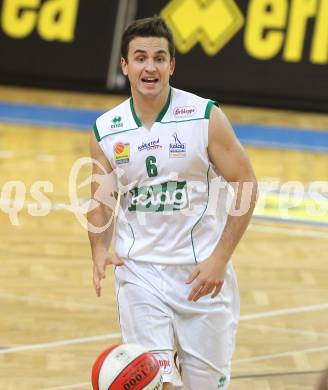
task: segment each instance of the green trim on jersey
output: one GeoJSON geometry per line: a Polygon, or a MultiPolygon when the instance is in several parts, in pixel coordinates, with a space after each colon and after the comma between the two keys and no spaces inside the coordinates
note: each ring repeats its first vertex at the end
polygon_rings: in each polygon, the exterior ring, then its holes
{"type": "Polygon", "coordinates": [[[99,143],[101,140],[97,127],[96,122],[93,126],[93,130],[96,138],[99,143]]]}
{"type": "Polygon", "coordinates": [[[163,108],[156,119],[155,122],[161,122],[161,121],[165,115],[169,107],[171,100],[171,88],[170,88],[168,97],[166,102],[163,108]]]}
{"type": "Polygon", "coordinates": [[[209,182],[208,177],[209,173],[210,165],[208,166],[207,175],[207,193],[208,197],[207,200],[206,205],[202,213],[199,218],[194,225],[191,230],[191,240],[194,257],[196,264],[197,262],[197,260],[194,246],[193,235],[192,237],[193,231],[196,226],[200,221],[205,213],[208,206],[209,196],[209,182]]]}
{"type": "Polygon", "coordinates": [[[130,257],[130,252],[135,242],[135,236],[131,225],[128,223],[129,226],[131,230],[133,237],[133,241],[131,246],[128,252],[128,260],[130,257]]]}
{"type": "Polygon", "coordinates": [[[204,120],[204,118],[202,117],[200,118],[189,119],[181,120],[175,120],[164,122],[159,122],[162,124],[176,123],[185,122],[195,121],[200,120],[204,120]]]}
{"type": "Polygon", "coordinates": [[[130,108],[134,119],[136,124],[137,124],[138,127],[142,127],[142,124],[135,111],[134,106],[133,99],[131,96],[130,101],[130,108]]]}
{"type": "MultiPolygon", "coordinates": [[[[171,100],[171,88],[170,88],[168,97],[166,102],[163,108],[158,115],[155,121],[156,122],[161,122],[162,119],[165,115],[169,107],[171,100]]],[[[130,101],[130,108],[134,119],[138,127],[142,127],[142,124],[140,120],[135,111],[134,106],[133,99],[131,96],[130,101]]]]}
{"type": "Polygon", "coordinates": [[[116,133],[111,133],[107,134],[103,137],[102,138],[102,139],[106,137],[107,136],[115,135],[120,133],[136,130],[140,129],[138,128],[130,128],[132,129],[127,129],[115,132],[116,133]]]}
{"type": "Polygon", "coordinates": [[[106,134],[101,138],[97,139],[98,141],[98,142],[105,138],[105,137],[109,136],[113,136],[117,134],[130,131],[137,130],[140,128],[138,127],[136,128],[128,129],[115,132],[116,133],[110,133],[106,134]]]}
{"type": "Polygon", "coordinates": [[[211,100],[207,103],[207,104],[205,112],[205,119],[210,119],[210,115],[213,105],[217,106],[218,108],[218,102],[211,100]]]}
{"type": "Polygon", "coordinates": [[[116,273],[116,267],[114,267],[114,274],[116,282],[118,286],[116,297],[117,308],[118,312],[118,316],[119,324],[121,332],[122,332],[121,317],[120,313],[119,298],[119,294],[121,286],[121,285],[118,280],[116,273]]]}

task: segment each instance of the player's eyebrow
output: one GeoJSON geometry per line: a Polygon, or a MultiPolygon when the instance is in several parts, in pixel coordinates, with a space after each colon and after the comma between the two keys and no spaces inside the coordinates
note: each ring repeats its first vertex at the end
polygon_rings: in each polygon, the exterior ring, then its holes
{"type": "MultiPolygon", "coordinates": [[[[147,51],[142,49],[136,49],[134,52],[134,54],[147,54],[147,51]]],[[[166,54],[167,56],[168,52],[167,51],[163,49],[160,49],[156,51],[155,54],[155,55],[162,54],[166,54]]]]}
{"type": "Polygon", "coordinates": [[[162,49],[159,50],[154,53],[157,54],[168,54],[168,52],[166,50],[162,49]]]}

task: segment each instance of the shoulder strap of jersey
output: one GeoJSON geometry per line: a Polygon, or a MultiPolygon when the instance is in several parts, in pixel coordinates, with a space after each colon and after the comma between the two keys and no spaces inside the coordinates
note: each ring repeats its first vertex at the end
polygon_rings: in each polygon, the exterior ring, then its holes
{"type": "Polygon", "coordinates": [[[131,99],[128,99],[123,102],[114,108],[108,111],[99,117],[97,119],[93,127],[94,132],[97,139],[99,143],[103,138],[123,132],[132,131],[137,129],[142,125],[135,119],[139,119],[133,115],[131,108],[131,99]]]}

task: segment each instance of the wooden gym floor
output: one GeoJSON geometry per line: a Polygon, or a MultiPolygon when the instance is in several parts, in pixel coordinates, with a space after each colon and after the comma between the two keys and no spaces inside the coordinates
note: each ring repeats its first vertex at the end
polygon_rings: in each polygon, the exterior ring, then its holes
{"type": "MultiPolygon", "coordinates": [[[[41,390],[90,389],[90,370],[95,357],[109,345],[120,342],[112,275],[110,271],[104,284],[102,298],[95,297],[91,280],[91,260],[86,231],[81,226],[72,212],[60,206],[69,204],[68,179],[71,167],[78,158],[88,155],[88,133],[63,129],[32,127],[25,124],[0,124],[0,187],[2,191],[0,218],[0,308],[0,390],[41,390]],[[31,186],[37,180],[52,181],[53,190],[46,194],[52,202],[52,208],[47,216],[31,217],[31,186]],[[24,201],[17,215],[4,212],[13,206],[5,202],[5,184],[17,180],[21,182],[21,197],[24,201]]],[[[241,292],[241,318],[233,364],[231,390],[273,390],[314,389],[322,370],[328,366],[328,228],[282,222],[262,221],[254,219],[233,257],[241,292]]],[[[259,179],[298,180],[305,184],[315,180],[328,181],[328,154],[285,150],[273,150],[250,147],[247,149],[259,179]]],[[[121,101],[122,97],[115,97],[0,87],[0,100],[86,108],[104,110],[121,101]]],[[[328,116],[235,107],[223,107],[231,121],[284,125],[328,130],[328,116]]],[[[83,187],[79,193],[80,197],[88,198],[88,187],[83,187]]],[[[79,178],[80,183],[89,173],[86,169],[79,178]]]]}

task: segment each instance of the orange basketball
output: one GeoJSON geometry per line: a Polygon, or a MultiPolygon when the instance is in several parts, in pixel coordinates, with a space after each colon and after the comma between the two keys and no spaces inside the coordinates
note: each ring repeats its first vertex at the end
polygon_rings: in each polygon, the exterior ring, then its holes
{"type": "Polygon", "coordinates": [[[119,154],[123,152],[125,147],[126,146],[122,143],[117,143],[114,147],[114,149],[115,153],[119,154]]]}

